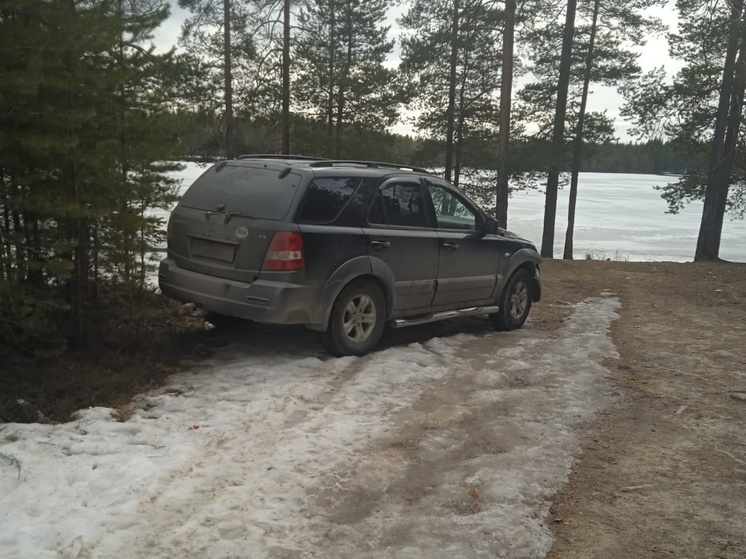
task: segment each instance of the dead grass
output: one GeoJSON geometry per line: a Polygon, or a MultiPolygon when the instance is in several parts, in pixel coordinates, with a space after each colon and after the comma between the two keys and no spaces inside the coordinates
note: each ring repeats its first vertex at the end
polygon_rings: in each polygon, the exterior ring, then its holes
{"type": "Polygon", "coordinates": [[[112,410],[111,415],[114,420],[121,423],[128,421],[134,414],[134,408],[129,404],[125,405],[122,405],[112,410]]]}
{"type": "Polygon", "coordinates": [[[161,385],[169,375],[192,366],[205,355],[205,349],[200,343],[205,337],[202,321],[194,318],[182,311],[181,306],[155,294],[144,294],[141,299],[106,306],[94,319],[89,329],[90,341],[86,350],[69,351],[54,359],[34,359],[17,355],[7,358],[0,364],[2,389],[0,397],[0,422],[67,422],[76,410],[97,406],[112,407],[120,420],[126,420],[128,405],[134,395],[161,385]]]}

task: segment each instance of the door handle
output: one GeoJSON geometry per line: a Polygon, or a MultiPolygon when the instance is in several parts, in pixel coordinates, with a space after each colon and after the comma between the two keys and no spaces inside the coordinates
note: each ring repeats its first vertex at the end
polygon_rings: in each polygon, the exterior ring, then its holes
{"type": "Polygon", "coordinates": [[[379,250],[385,248],[389,248],[392,244],[388,241],[382,241],[374,240],[369,242],[369,244],[377,250],[379,250]]]}
{"type": "Polygon", "coordinates": [[[458,250],[460,244],[456,243],[444,243],[443,242],[442,247],[447,250],[458,250]]]}

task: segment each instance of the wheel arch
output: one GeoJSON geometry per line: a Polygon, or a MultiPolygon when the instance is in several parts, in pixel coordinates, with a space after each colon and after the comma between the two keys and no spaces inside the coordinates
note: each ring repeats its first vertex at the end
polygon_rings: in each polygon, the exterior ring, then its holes
{"type": "Polygon", "coordinates": [[[393,273],[390,269],[381,259],[362,256],[353,259],[341,265],[332,275],[325,285],[315,309],[313,323],[306,326],[314,330],[323,331],[327,329],[333,305],[342,290],[354,281],[358,281],[362,279],[368,279],[374,282],[381,290],[384,296],[387,318],[389,317],[395,304],[395,282],[393,273]]]}
{"type": "Polygon", "coordinates": [[[531,287],[532,302],[538,302],[541,300],[542,292],[542,287],[538,271],[538,263],[527,261],[518,266],[513,272],[511,276],[521,270],[526,270],[530,275],[529,283],[531,287]]]}
{"type": "Polygon", "coordinates": [[[542,292],[542,288],[539,271],[539,266],[543,260],[541,256],[534,250],[528,248],[524,248],[517,251],[512,255],[505,267],[505,272],[501,277],[494,294],[494,299],[499,299],[502,295],[503,290],[508,284],[513,275],[519,270],[524,269],[531,275],[532,299],[535,303],[541,300],[542,292]]]}

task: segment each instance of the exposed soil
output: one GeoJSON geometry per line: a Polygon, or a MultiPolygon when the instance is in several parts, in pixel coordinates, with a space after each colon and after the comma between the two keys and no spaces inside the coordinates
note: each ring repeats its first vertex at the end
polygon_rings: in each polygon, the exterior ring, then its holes
{"type": "Polygon", "coordinates": [[[104,302],[89,325],[90,339],[86,348],[66,351],[60,355],[45,358],[0,350],[0,422],[66,422],[76,410],[95,406],[110,407],[125,413],[126,407],[135,395],[163,384],[169,375],[197,364],[206,354],[206,348],[198,342],[206,338],[202,318],[194,317],[179,304],[152,293],[143,293],[135,300],[116,300],[104,302]]]}
{"type": "Polygon", "coordinates": [[[539,317],[551,308],[552,300],[573,301],[608,288],[622,300],[621,319],[615,322],[612,333],[621,358],[607,363],[624,395],[621,404],[602,416],[566,486],[556,497],[552,508],[555,542],[550,558],[746,558],[746,384],[746,264],[700,264],[580,262],[548,262],[543,269],[548,301],[537,308],[539,317]]]}

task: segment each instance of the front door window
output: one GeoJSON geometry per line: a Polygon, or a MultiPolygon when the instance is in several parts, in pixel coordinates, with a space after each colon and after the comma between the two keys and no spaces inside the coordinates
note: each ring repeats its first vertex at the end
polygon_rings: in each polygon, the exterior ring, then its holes
{"type": "Polygon", "coordinates": [[[471,230],[476,230],[477,226],[476,213],[466,205],[450,191],[436,184],[429,184],[429,188],[434,207],[437,224],[438,229],[471,230]]]}

